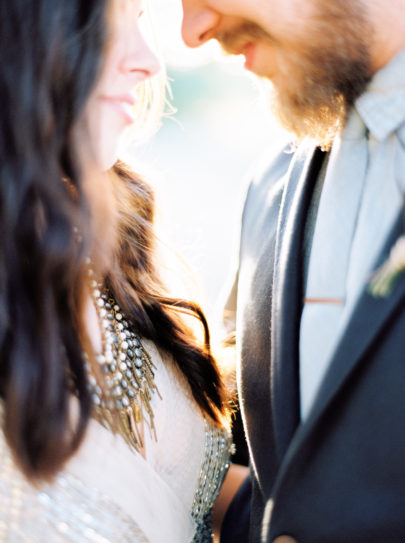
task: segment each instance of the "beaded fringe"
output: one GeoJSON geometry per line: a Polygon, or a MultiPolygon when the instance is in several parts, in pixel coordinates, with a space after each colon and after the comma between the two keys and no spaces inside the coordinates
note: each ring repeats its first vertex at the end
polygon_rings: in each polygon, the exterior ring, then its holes
{"type": "Polygon", "coordinates": [[[113,432],[118,432],[130,446],[139,452],[144,446],[142,437],[145,422],[153,438],[157,440],[153,411],[151,405],[152,396],[156,393],[161,397],[154,381],[154,373],[156,369],[149,354],[143,346],[139,338],[130,328],[128,320],[108,291],[102,288],[101,284],[94,280],[91,284],[93,297],[102,331],[103,352],[95,357],[105,377],[106,387],[100,387],[95,377],[90,375],[89,381],[95,410],[95,417],[105,426],[113,432]]]}

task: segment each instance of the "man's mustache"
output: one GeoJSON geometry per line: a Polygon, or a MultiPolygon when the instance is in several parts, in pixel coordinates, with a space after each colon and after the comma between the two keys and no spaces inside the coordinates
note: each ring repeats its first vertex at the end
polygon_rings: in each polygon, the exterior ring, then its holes
{"type": "Polygon", "coordinates": [[[215,35],[215,39],[219,42],[225,52],[229,54],[240,54],[243,48],[248,42],[255,41],[263,41],[272,42],[274,41],[270,35],[261,27],[255,23],[247,21],[230,30],[220,32],[215,35]]]}

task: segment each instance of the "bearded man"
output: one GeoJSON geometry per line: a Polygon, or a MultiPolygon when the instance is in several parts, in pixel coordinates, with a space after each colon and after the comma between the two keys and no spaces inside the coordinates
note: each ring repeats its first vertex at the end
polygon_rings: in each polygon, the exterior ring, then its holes
{"type": "Polygon", "coordinates": [[[217,39],[228,53],[245,55],[245,67],[272,82],[272,110],[296,137],[295,152],[283,152],[271,160],[267,170],[254,179],[248,191],[242,222],[239,268],[227,307],[228,326],[236,322],[239,397],[251,459],[251,496],[248,482],[241,488],[226,515],[222,540],[237,543],[246,541],[246,509],[251,498],[249,542],[298,543],[376,543],[405,541],[405,249],[404,216],[405,164],[405,0],[184,0],[183,38],[189,46],[198,46],[210,39],[217,39]]]}

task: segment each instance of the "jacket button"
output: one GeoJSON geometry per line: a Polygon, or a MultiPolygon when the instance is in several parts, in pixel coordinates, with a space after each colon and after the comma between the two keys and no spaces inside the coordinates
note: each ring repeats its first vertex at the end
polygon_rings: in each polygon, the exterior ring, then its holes
{"type": "Polygon", "coordinates": [[[272,542],[275,543],[298,543],[295,539],[291,537],[286,535],[283,535],[278,537],[272,542]]]}

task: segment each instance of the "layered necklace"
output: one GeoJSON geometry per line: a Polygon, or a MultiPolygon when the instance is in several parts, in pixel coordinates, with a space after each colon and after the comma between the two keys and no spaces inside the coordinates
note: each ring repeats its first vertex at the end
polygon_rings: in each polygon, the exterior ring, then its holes
{"type": "Polygon", "coordinates": [[[153,411],[151,405],[152,397],[156,394],[161,398],[154,380],[156,368],[149,354],[144,347],[139,337],[133,331],[127,318],[110,293],[101,283],[94,279],[94,274],[89,267],[91,295],[96,308],[102,337],[102,352],[95,357],[104,375],[105,386],[101,387],[92,373],[89,364],[89,385],[94,406],[95,416],[104,426],[120,434],[130,446],[140,452],[144,448],[143,433],[145,424],[147,425],[153,438],[157,440],[153,411]]]}

